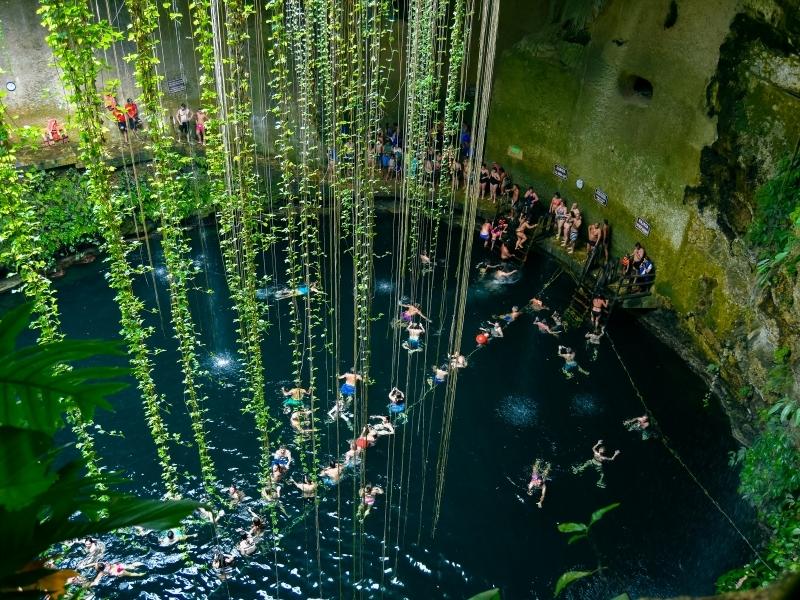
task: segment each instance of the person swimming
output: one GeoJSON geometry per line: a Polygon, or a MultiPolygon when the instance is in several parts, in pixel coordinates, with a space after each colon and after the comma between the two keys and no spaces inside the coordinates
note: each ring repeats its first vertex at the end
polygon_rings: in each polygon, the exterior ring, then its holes
{"type": "Polygon", "coordinates": [[[484,326],[480,327],[480,330],[488,334],[493,338],[500,338],[504,337],[503,330],[499,322],[488,322],[484,324],[484,326]]]}
{"type": "Polygon", "coordinates": [[[560,332],[553,330],[545,320],[541,319],[538,316],[534,318],[533,324],[536,325],[540,332],[549,334],[558,337],[560,332]]]}
{"type": "Polygon", "coordinates": [[[429,379],[430,385],[439,385],[446,382],[448,373],[447,365],[438,366],[434,365],[432,367],[433,376],[429,379]]]}
{"type": "Polygon", "coordinates": [[[423,314],[418,304],[408,304],[398,303],[400,308],[404,309],[401,313],[400,318],[401,322],[408,323],[412,323],[414,317],[418,316],[426,321],[430,323],[430,319],[423,314]]]}
{"type": "Polygon", "coordinates": [[[211,566],[220,580],[224,580],[228,578],[235,562],[235,558],[233,555],[217,552],[213,555],[211,566]]]}
{"type": "Polygon", "coordinates": [[[136,562],[128,564],[122,563],[109,563],[99,562],[95,565],[96,575],[88,587],[93,587],[98,584],[101,579],[106,575],[114,577],[141,577],[146,574],[139,572],[134,569],[145,566],[144,563],[136,562]]]}
{"type": "Polygon", "coordinates": [[[349,371],[337,378],[345,380],[340,389],[342,396],[351,397],[355,395],[357,382],[362,381],[363,377],[355,372],[355,368],[353,366],[349,371]]]}
{"type": "Polygon", "coordinates": [[[345,422],[348,428],[352,429],[351,419],[353,418],[353,414],[348,411],[351,399],[350,397],[344,396],[340,396],[334,401],[334,405],[327,413],[330,422],[333,422],[340,418],[345,422]]]}
{"type": "Polygon", "coordinates": [[[231,484],[228,490],[228,495],[231,501],[231,504],[235,506],[245,499],[245,493],[237,488],[235,484],[231,484]]]}
{"type": "Polygon", "coordinates": [[[318,485],[316,482],[312,482],[307,475],[305,475],[302,482],[297,482],[290,478],[290,482],[301,491],[303,498],[315,498],[318,485]]]}
{"type": "Polygon", "coordinates": [[[293,409],[300,408],[304,407],[303,397],[311,395],[311,389],[307,390],[298,386],[288,390],[284,387],[280,387],[284,398],[283,405],[284,413],[290,413],[293,409]]]}
{"type": "Polygon", "coordinates": [[[549,307],[545,306],[542,300],[536,297],[530,299],[528,305],[531,311],[538,312],[542,310],[547,310],[549,307]]]}
{"type": "Polygon", "coordinates": [[[167,531],[166,536],[159,540],[159,545],[163,547],[167,547],[179,542],[184,541],[193,537],[196,537],[196,534],[185,534],[181,529],[177,528],[178,529],[171,529],[167,531]]]}
{"type": "Polygon", "coordinates": [[[546,485],[551,468],[550,462],[544,463],[538,457],[532,467],[531,478],[527,487],[527,494],[532,497],[535,491],[539,490],[540,496],[537,506],[541,509],[545,498],[547,486],[546,485]]]}
{"type": "Polygon", "coordinates": [[[344,469],[344,465],[335,461],[331,461],[328,466],[320,471],[320,477],[323,483],[327,485],[335,485],[339,483],[344,469]]]}
{"type": "Polygon", "coordinates": [[[275,298],[278,300],[301,296],[306,296],[313,292],[314,293],[320,293],[320,290],[316,287],[316,283],[312,283],[310,284],[302,284],[295,288],[284,288],[275,292],[275,298]]]}
{"type": "Polygon", "coordinates": [[[581,368],[575,360],[575,352],[569,347],[559,345],[558,350],[558,356],[562,357],[565,362],[562,371],[568,379],[571,379],[574,375],[576,371],[585,375],[589,375],[589,372],[581,368]]]}
{"type": "Polygon", "coordinates": [[[307,427],[308,424],[307,417],[313,413],[310,409],[305,409],[303,410],[295,411],[291,413],[290,422],[291,427],[299,434],[304,435],[314,432],[314,427],[307,427]]]}
{"type": "Polygon", "coordinates": [[[630,432],[640,432],[642,440],[650,439],[653,435],[651,428],[651,424],[648,415],[644,415],[623,421],[623,426],[630,432]]]}
{"type": "Polygon", "coordinates": [[[595,469],[599,476],[596,486],[600,488],[605,488],[606,486],[604,479],[604,471],[603,467],[604,463],[614,461],[621,451],[616,450],[612,456],[607,456],[605,447],[602,440],[598,440],[592,448],[592,457],[583,464],[571,467],[574,474],[580,474],[587,468],[591,466],[595,469]]]}
{"type": "Polygon", "coordinates": [[[407,329],[408,335],[408,339],[402,343],[402,347],[411,353],[421,351],[421,341],[420,337],[425,333],[425,329],[420,323],[408,323],[407,329]]]}
{"type": "Polygon", "coordinates": [[[291,466],[292,460],[292,454],[285,445],[281,445],[278,450],[276,450],[271,461],[271,465],[280,465],[286,467],[287,469],[291,466]]]}
{"type": "Polygon", "coordinates": [[[375,424],[370,426],[370,428],[374,433],[376,437],[380,437],[392,435],[396,432],[388,417],[381,415],[374,415],[369,417],[370,419],[379,421],[375,424]]]}
{"type": "Polygon", "coordinates": [[[510,312],[499,316],[498,318],[504,321],[508,324],[514,321],[522,315],[522,311],[521,313],[519,309],[516,305],[512,307],[510,312]]]}
{"type": "Polygon", "coordinates": [[[459,353],[454,353],[456,354],[448,355],[448,359],[450,360],[450,367],[453,369],[462,369],[468,367],[468,362],[465,356],[459,353]]]}
{"type": "Polygon", "coordinates": [[[361,499],[357,512],[357,518],[361,523],[367,517],[375,503],[377,495],[381,495],[385,492],[378,486],[374,486],[369,483],[359,490],[359,495],[361,499]]]}
{"type": "Polygon", "coordinates": [[[242,532],[240,536],[240,540],[237,545],[237,550],[241,556],[247,556],[251,555],[256,551],[257,547],[255,540],[246,532],[242,532]]]}

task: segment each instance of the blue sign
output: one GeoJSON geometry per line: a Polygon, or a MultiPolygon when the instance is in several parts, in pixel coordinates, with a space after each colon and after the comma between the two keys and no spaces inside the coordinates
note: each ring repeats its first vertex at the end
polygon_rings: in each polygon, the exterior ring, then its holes
{"type": "Polygon", "coordinates": [[[646,236],[650,236],[649,235],[651,228],[649,223],[640,217],[637,217],[635,224],[635,228],[646,236]]]}

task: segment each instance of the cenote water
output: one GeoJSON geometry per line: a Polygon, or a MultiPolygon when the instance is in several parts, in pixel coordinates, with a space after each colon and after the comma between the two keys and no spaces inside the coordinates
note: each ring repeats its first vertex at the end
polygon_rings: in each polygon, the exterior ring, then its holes
{"type": "MultiPolygon", "coordinates": [[[[444,389],[427,395],[393,437],[384,438],[367,451],[366,478],[387,490],[365,522],[363,537],[353,538],[354,476],[348,475],[340,486],[321,489],[318,511],[290,485],[284,486],[276,551],[266,539],[252,557],[239,559],[229,578],[221,582],[208,565],[216,547],[229,551],[250,519],[247,508],[266,514],[257,486],[258,450],[251,416],[241,414],[236,337],[214,229],[207,225],[192,232],[193,255],[200,270],[191,306],[201,335],[209,440],[222,492],[232,481],[250,497],[236,508],[226,507],[216,532],[206,521],[187,522],[185,532],[196,535],[182,548],[159,548],[158,533],[105,536],[107,561],[145,562],[147,575],[140,579],[105,578],[94,592],[97,598],[335,598],[462,598],[498,586],[506,599],[551,598],[556,579],[566,570],[592,570],[598,562],[590,543],[567,544],[556,523],[587,520],[592,511],[614,502],[622,503],[591,532],[605,570],[567,589],[566,598],[608,599],[625,591],[633,597],[712,593],[717,575],[752,558],[744,542],[659,440],[643,440],[622,428],[621,421],[645,413],[613,349],[604,338],[593,361],[577,329],[557,339],[539,332],[527,314],[505,330],[505,337],[474,353],[459,377],[441,514],[434,535],[432,526],[444,389]],[[606,468],[607,488],[598,489],[593,468],[574,476],[569,468],[586,460],[598,438],[622,454],[606,468]],[[552,463],[553,470],[542,510],[525,492],[532,462],[537,456],[552,463]],[[558,342],[572,345],[590,375],[565,380],[556,351],[558,342]]],[[[747,533],[752,529],[751,515],[736,496],[737,474],[727,466],[728,452],[736,448],[726,418],[714,400],[703,406],[707,388],[679,358],[624,313],[616,313],[610,330],[620,355],[670,443],[710,493],[747,533]]],[[[105,468],[123,473],[132,491],[155,498],[161,495],[158,464],[134,386],[114,398],[114,412],[98,412],[98,444],[105,468]]],[[[514,284],[490,287],[477,279],[469,288],[464,347],[469,352],[481,320],[525,302],[552,281],[542,296],[549,306],[564,310],[574,285],[553,261],[532,254],[521,279],[514,284]]],[[[103,274],[108,266],[101,261],[72,269],[56,285],[65,334],[73,338],[117,338],[118,312],[103,274]]],[[[386,414],[387,394],[392,385],[393,330],[392,217],[386,214],[377,225],[374,312],[383,315],[373,324],[372,384],[369,389],[369,414],[386,414]]],[[[137,292],[154,311],[148,318],[157,331],[152,342],[166,351],[157,356],[156,380],[171,408],[167,425],[185,441],[191,440],[174,340],[169,335],[168,299],[162,257],[154,246],[155,290],[151,278],[136,281],[137,292]]],[[[282,422],[273,439],[289,444],[295,458],[291,475],[300,480],[303,460],[312,461],[310,447],[299,447],[280,408],[280,387],[291,381],[288,302],[272,302],[264,355],[272,411],[282,422]]],[[[442,324],[434,310],[424,353],[400,353],[399,373],[411,404],[424,393],[427,372],[445,350],[452,311],[442,324]]],[[[318,452],[320,462],[341,457],[352,434],[341,422],[323,425],[318,452]]],[[[174,450],[174,460],[190,475],[184,491],[188,497],[203,498],[195,450],[184,445],[174,450]]],[[[331,406],[334,376],[351,366],[348,361],[335,366],[320,356],[321,415],[331,406]]],[[[455,287],[452,271],[444,291],[438,269],[432,298],[449,297],[455,287]]],[[[341,314],[343,348],[352,347],[352,314],[341,314]]],[[[77,548],[67,554],[67,563],[74,566],[83,556],[77,548]]],[[[343,260],[343,289],[350,276],[343,260]]],[[[483,249],[477,248],[472,264],[480,260],[483,249]]]]}

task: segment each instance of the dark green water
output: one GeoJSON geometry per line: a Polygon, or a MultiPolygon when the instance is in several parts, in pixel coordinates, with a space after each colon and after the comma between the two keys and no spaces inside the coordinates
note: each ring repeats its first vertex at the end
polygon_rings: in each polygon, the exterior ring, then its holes
{"type": "MultiPolygon", "coordinates": [[[[364,598],[462,598],[497,585],[507,599],[550,598],[556,578],[565,570],[591,570],[598,564],[590,544],[567,545],[555,524],[565,521],[586,521],[593,510],[615,501],[623,505],[601,521],[592,534],[606,571],[569,589],[566,598],[608,599],[618,594],[662,596],[711,593],[718,574],[751,558],[743,542],[658,440],[645,441],[621,427],[621,421],[644,412],[607,339],[593,362],[582,341],[583,331],[563,335],[560,341],[538,332],[527,315],[507,328],[505,338],[474,354],[459,380],[442,511],[434,538],[431,534],[443,388],[427,396],[396,435],[367,450],[366,477],[388,490],[366,521],[364,538],[353,539],[354,477],[322,492],[318,511],[295,490],[285,489],[278,551],[265,541],[252,557],[240,559],[231,577],[223,583],[207,568],[215,547],[232,548],[238,529],[248,525],[247,506],[263,513],[257,487],[258,450],[251,418],[240,413],[235,338],[214,229],[206,228],[194,232],[194,256],[201,269],[198,283],[215,291],[193,296],[193,311],[202,335],[201,360],[210,373],[203,386],[208,398],[207,430],[222,487],[234,482],[252,498],[221,518],[217,538],[209,524],[188,523],[184,529],[195,534],[186,553],[159,548],[157,535],[106,537],[106,561],[144,561],[149,575],[141,579],[107,579],[96,589],[98,598],[317,598],[352,597],[356,588],[364,598]],[[569,466],[586,461],[597,438],[623,454],[607,468],[607,489],[596,488],[593,470],[575,477],[569,466]],[[524,493],[531,462],[539,456],[554,466],[543,510],[524,493]],[[565,380],[556,351],[558,342],[572,345],[590,376],[565,380]]],[[[727,467],[727,452],[737,447],[716,401],[703,408],[704,385],[680,359],[624,314],[618,313],[610,329],[621,356],[673,446],[715,498],[748,533],[753,517],[735,495],[737,475],[727,467]]],[[[137,395],[132,387],[115,399],[115,412],[97,415],[104,430],[119,430],[125,437],[97,435],[105,466],[125,473],[137,493],[160,496],[157,462],[137,395]]],[[[118,315],[104,277],[105,263],[73,268],[56,284],[65,333],[72,338],[112,338],[118,335],[118,315]]],[[[488,316],[525,302],[559,271],[557,264],[533,255],[520,282],[489,288],[482,282],[472,283],[467,309],[464,349],[470,350],[479,323],[488,316]]],[[[385,414],[392,369],[392,257],[376,260],[374,312],[386,315],[374,324],[369,414],[385,414]]],[[[279,436],[296,455],[292,475],[299,479],[302,449],[293,445],[287,418],[280,413],[279,386],[289,384],[288,305],[284,302],[269,314],[273,323],[264,346],[269,398],[283,425],[279,436]]],[[[168,423],[185,441],[190,439],[174,342],[168,334],[168,315],[153,314],[154,343],[166,350],[157,357],[157,383],[172,407],[168,423]]],[[[411,402],[422,395],[426,370],[443,357],[434,354],[438,342],[445,349],[452,312],[429,329],[426,353],[400,354],[399,374],[411,402]],[[430,334],[442,327],[442,339],[430,334]]],[[[328,424],[321,434],[320,461],[342,456],[350,431],[328,424]]],[[[161,254],[156,247],[157,290],[146,280],[136,282],[137,291],[155,308],[155,293],[168,308],[161,254]]],[[[200,498],[195,451],[177,447],[174,457],[191,476],[185,493],[200,498]]],[[[573,288],[564,274],[543,295],[549,305],[563,310],[573,288]]],[[[376,253],[379,257],[393,245],[391,216],[380,221],[376,253]]],[[[351,314],[342,309],[343,348],[352,348],[351,314]]],[[[320,356],[322,383],[332,381],[336,367],[320,356]]],[[[439,272],[432,299],[448,298],[455,282],[449,281],[443,294],[439,272]]],[[[317,394],[324,403],[333,397],[331,385],[317,394]]],[[[19,295],[0,298],[0,309],[19,299],[19,295]]],[[[80,550],[69,552],[69,565],[79,561],[80,550]]],[[[348,368],[352,360],[344,358],[339,370],[348,368]]]]}

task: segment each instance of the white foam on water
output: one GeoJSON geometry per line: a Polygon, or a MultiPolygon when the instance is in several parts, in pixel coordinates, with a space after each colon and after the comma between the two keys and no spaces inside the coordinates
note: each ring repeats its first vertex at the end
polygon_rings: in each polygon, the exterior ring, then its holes
{"type": "Polygon", "coordinates": [[[573,416],[586,417],[590,417],[600,415],[604,410],[604,408],[597,397],[592,394],[584,393],[574,395],[570,402],[570,412],[573,416]]]}
{"type": "Polygon", "coordinates": [[[524,395],[512,394],[503,398],[495,409],[495,413],[501,420],[510,425],[521,428],[533,427],[538,421],[539,406],[533,398],[524,395]]]}

